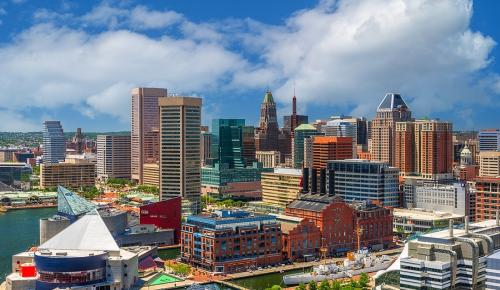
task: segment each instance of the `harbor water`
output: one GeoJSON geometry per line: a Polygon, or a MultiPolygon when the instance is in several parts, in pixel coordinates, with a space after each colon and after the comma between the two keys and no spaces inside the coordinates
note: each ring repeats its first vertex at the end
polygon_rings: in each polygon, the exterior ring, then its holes
{"type": "Polygon", "coordinates": [[[39,219],[48,217],[52,215],[56,212],[56,208],[40,208],[36,209],[30,209],[10,210],[5,213],[0,213],[0,283],[4,281],[6,276],[11,272],[11,267],[12,255],[26,250],[33,246],[38,245],[39,239],[39,219]]]}

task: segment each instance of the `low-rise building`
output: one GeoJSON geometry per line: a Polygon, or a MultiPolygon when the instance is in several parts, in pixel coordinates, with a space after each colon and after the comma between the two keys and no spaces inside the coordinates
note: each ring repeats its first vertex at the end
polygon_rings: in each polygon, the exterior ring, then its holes
{"type": "Polygon", "coordinates": [[[280,222],[281,226],[283,245],[283,258],[292,261],[300,259],[309,260],[319,257],[321,245],[321,232],[314,222],[309,219],[298,217],[283,215],[276,215],[277,221],[280,222]]]}
{"type": "Polygon", "coordinates": [[[415,209],[409,209],[395,208],[393,214],[393,231],[400,233],[410,234],[418,232],[426,232],[433,229],[446,227],[449,223],[450,219],[455,224],[461,224],[464,220],[464,215],[460,215],[446,212],[438,212],[429,210],[415,209]]]}
{"type": "Polygon", "coordinates": [[[67,160],[66,162],[58,163],[41,164],[40,175],[40,188],[46,188],[55,187],[59,185],[72,188],[87,187],[91,187],[95,185],[96,171],[96,164],[84,161],[73,161],[67,160]]]}
{"type": "Polygon", "coordinates": [[[242,211],[234,211],[222,210],[214,213],[189,216],[182,226],[181,239],[181,257],[182,261],[209,271],[229,273],[242,271],[252,268],[270,265],[278,265],[282,260],[282,235],[280,225],[275,216],[255,214],[242,211]]]}

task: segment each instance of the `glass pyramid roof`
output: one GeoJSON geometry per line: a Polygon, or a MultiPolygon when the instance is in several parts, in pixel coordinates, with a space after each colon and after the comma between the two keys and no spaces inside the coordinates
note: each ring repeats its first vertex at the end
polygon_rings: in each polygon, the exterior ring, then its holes
{"type": "Polygon", "coordinates": [[[59,185],[57,190],[58,194],[58,213],[61,214],[71,216],[79,216],[95,210],[97,206],[75,193],[59,185]]]}
{"type": "Polygon", "coordinates": [[[390,110],[395,109],[401,107],[408,107],[400,94],[389,93],[385,95],[385,96],[381,103],[379,104],[378,109],[379,110],[389,109],[390,110]]]}

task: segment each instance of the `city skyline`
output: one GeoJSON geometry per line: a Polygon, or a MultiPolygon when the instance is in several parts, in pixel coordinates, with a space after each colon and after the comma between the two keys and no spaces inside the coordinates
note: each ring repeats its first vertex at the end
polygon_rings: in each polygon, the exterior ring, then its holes
{"type": "Polygon", "coordinates": [[[174,93],[203,97],[202,123],[207,124],[214,118],[245,118],[250,125],[258,125],[259,106],[263,93],[269,88],[276,99],[279,123],[282,127],[282,116],[290,114],[294,90],[299,104],[297,113],[310,115],[310,121],[343,114],[372,119],[379,101],[385,93],[394,92],[402,95],[417,118],[430,117],[453,122],[456,131],[495,127],[500,117],[491,113],[498,105],[500,86],[497,42],[500,38],[493,12],[497,3],[462,1],[424,2],[360,1],[350,5],[345,1],[307,1],[242,4],[249,9],[240,9],[228,1],[212,2],[204,13],[190,2],[173,1],[163,5],[152,1],[127,3],[90,1],[84,4],[56,2],[50,3],[15,1],[0,4],[0,44],[0,64],[9,72],[0,76],[0,100],[7,105],[1,106],[0,131],[39,131],[43,120],[61,120],[68,132],[80,127],[87,131],[122,131],[130,129],[130,90],[135,87],[163,87],[174,93]],[[437,20],[436,15],[444,11],[455,11],[437,20]],[[372,59],[384,59],[379,64],[372,59]],[[23,79],[22,87],[15,84],[23,79]],[[171,68],[159,74],[166,66],[171,68]],[[370,20],[374,25],[368,29],[370,20]]]}

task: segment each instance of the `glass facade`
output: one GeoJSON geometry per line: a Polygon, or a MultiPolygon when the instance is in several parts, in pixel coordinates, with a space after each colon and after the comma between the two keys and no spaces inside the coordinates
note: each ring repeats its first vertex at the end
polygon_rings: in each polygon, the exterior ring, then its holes
{"type": "Polygon", "coordinates": [[[57,163],[65,161],[66,142],[63,131],[60,121],[45,121],[43,131],[43,162],[46,164],[57,163]]]}

